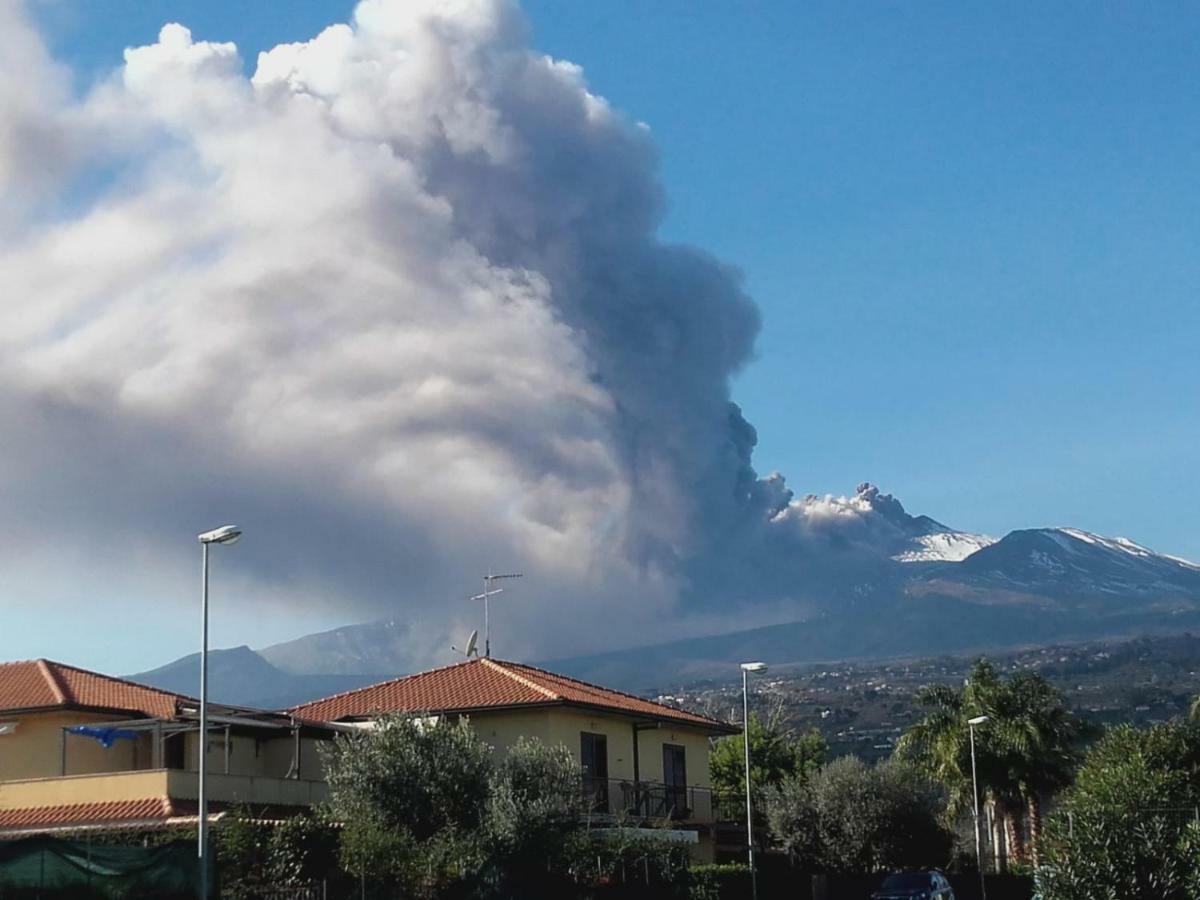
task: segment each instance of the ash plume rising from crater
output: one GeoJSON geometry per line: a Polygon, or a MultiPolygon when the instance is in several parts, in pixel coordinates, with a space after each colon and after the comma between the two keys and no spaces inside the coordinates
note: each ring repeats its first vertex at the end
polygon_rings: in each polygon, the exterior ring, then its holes
{"type": "Polygon", "coordinates": [[[249,67],[232,44],[201,40],[181,24],[165,24],[155,44],[134,48],[84,95],[72,95],[70,74],[49,56],[17,3],[0,0],[0,417],[5,424],[0,461],[0,604],[34,603],[103,582],[132,602],[189,601],[196,531],[230,520],[247,529],[248,541],[222,561],[250,629],[238,642],[259,643],[252,622],[301,610],[328,609],[330,621],[397,620],[413,666],[442,659],[448,637],[479,617],[465,599],[488,564],[521,570],[527,577],[505,599],[506,653],[530,657],[637,643],[668,621],[673,635],[783,621],[896,593],[898,559],[970,544],[866,485],[851,498],[794,497],[781,476],[759,477],[752,464],[756,433],[731,400],[729,378],[751,359],[760,318],[736,271],[697,248],[668,244],[657,235],[665,204],[651,129],[624,117],[590,88],[578,66],[536,52],[520,8],[505,0],[363,0],[349,22],[261,54],[249,67]]]}
{"type": "MultiPolygon", "coordinates": [[[[235,518],[254,535],[254,551],[229,558],[245,589],[269,608],[327,602],[354,618],[383,615],[412,621],[415,645],[448,626],[446,605],[487,561],[523,567],[528,576],[510,614],[530,632],[580,642],[613,639],[612,621],[651,623],[677,611],[689,584],[689,561],[712,546],[711,522],[723,530],[767,515],[750,461],[754,433],[730,401],[728,377],[749,359],[760,320],[735,271],[697,249],[664,243],[655,234],[664,206],[651,134],[590,91],[579,68],[533,51],[520,9],[501,0],[444,3],[365,0],[348,23],[260,55],[249,78],[234,45],[196,40],[183,24],[167,24],[154,45],[128,49],[122,64],[80,98],[62,89],[70,79],[42,50],[24,51],[22,71],[0,66],[1,130],[25,135],[19,149],[0,147],[5,192],[21,189],[22,207],[6,214],[0,262],[0,406],[9,425],[0,478],[6,499],[0,525],[15,572],[84,555],[97,527],[139,549],[143,590],[167,589],[196,524],[235,518]],[[51,550],[37,544],[48,528],[57,535],[51,550]]],[[[37,47],[19,8],[9,3],[2,15],[37,47]]]]}

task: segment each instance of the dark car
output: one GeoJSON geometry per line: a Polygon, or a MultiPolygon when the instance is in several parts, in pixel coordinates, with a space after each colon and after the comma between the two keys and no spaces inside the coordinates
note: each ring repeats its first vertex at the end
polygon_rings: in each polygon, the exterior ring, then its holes
{"type": "Polygon", "coordinates": [[[887,876],[878,890],[871,895],[872,900],[955,900],[955,895],[947,879],[939,871],[923,871],[919,872],[898,873],[887,876]]]}

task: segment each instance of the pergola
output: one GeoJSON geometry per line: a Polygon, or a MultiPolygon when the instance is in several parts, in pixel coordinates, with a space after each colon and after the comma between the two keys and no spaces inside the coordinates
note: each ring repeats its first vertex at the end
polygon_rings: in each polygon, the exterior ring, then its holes
{"type": "MultiPolygon", "coordinates": [[[[208,714],[208,734],[222,734],[224,742],[224,773],[230,773],[231,734],[267,732],[273,738],[290,731],[293,742],[293,759],[285,778],[299,779],[302,747],[301,734],[305,728],[326,731],[351,731],[355,729],[328,723],[317,723],[291,716],[245,710],[232,709],[227,711],[208,714]]],[[[174,717],[115,720],[110,722],[93,722],[60,728],[60,774],[65,776],[67,771],[68,735],[73,734],[100,740],[100,736],[87,733],[112,731],[118,740],[128,736],[120,733],[150,733],[152,750],[151,769],[166,768],[166,741],[175,737],[200,730],[198,709],[185,707],[174,717]]],[[[202,752],[201,761],[207,763],[207,752],[202,752]]]]}

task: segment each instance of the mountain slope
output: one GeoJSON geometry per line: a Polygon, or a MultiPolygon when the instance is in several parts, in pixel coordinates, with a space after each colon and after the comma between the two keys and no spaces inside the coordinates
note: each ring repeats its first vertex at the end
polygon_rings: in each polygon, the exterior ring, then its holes
{"type": "Polygon", "coordinates": [[[1125,538],[1107,538],[1073,528],[1051,528],[1013,531],[1001,540],[970,555],[962,561],[959,577],[1007,584],[1060,597],[1101,596],[1122,599],[1153,597],[1200,597],[1200,565],[1158,554],[1125,538]]]}
{"type": "Polygon", "coordinates": [[[1148,617],[1137,613],[1086,618],[1069,611],[969,604],[949,597],[930,596],[915,604],[896,604],[857,624],[829,616],[806,621],[590,655],[549,660],[538,665],[579,678],[634,692],[653,694],[708,680],[737,680],[739,663],[753,658],[779,668],[794,664],[865,659],[910,658],[983,652],[1099,638],[1121,638],[1200,631],[1200,610],[1181,611],[1173,615],[1148,617]]]}
{"type": "MultiPolygon", "coordinates": [[[[1160,554],[1125,538],[1110,538],[1073,528],[1041,528],[1012,531],[999,540],[949,527],[928,516],[909,514],[897,499],[864,482],[851,497],[814,496],[788,502],[775,514],[803,530],[816,552],[800,561],[798,583],[808,594],[803,621],[551,661],[549,667],[595,681],[636,690],[704,677],[725,677],[738,661],[757,657],[773,664],[872,657],[897,657],[986,650],[1039,643],[1200,629],[1200,565],[1160,554]]],[[[214,696],[230,702],[277,706],[336,692],[413,670],[407,651],[408,626],[395,620],[347,626],[254,651],[244,648],[218,652],[213,661],[214,696]]],[[[197,680],[194,656],[135,678],[192,694],[197,680]]]]}
{"type": "MultiPolygon", "coordinates": [[[[297,674],[283,672],[247,646],[209,651],[209,696],[213,702],[271,709],[282,708],[386,679],[389,675],[382,676],[361,674],[357,675],[297,674]]],[[[199,653],[181,658],[156,669],[127,676],[130,680],[194,697],[199,693],[199,653]]]]}
{"type": "Polygon", "coordinates": [[[408,627],[392,620],[343,627],[302,637],[298,639],[269,646],[257,651],[263,659],[284,672],[295,674],[317,673],[321,674],[354,675],[363,672],[397,672],[404,655],[408,627]]]}

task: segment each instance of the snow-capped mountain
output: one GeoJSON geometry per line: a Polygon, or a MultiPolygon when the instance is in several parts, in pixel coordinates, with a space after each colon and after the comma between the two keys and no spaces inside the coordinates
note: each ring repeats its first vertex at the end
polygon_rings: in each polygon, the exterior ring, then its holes
{"type": "Polygon", "coordinates": [[[1013,531],[1002,539],[966,557],[961,563],[962,573],[968,577],[1071,596],[1096,595],[1127,598],[1154,595],[1166,599],[1180,596],[1200,598],[1200,566],[1185,560],[1157,553],[1126,538],[1108,538],[1073,528],[1046,528],[1013,531]]]}
{"type": "MultiPolygon", "coordinates": [[[[1071,527],[1016,530],[999,539],[952,528],[926,515],[911,516],[897,499],[864,482],[850,497],[812,496],[789,500],[775,515],[804,530],[811,552],[799,562],[797,582],[808,592],[809,612],[799,621],[688,639],[551,662],[554,669],[634,690],[688,676],[726,675],[736,661],[753,658],[775,663],[929,654],[1200,628],[1200,564],[1158,553],[1127,538],[1102,536],[1071,527]]],[[[227,680],[244,692],[269,669],[281,693],[308,688],[315,676],[353,679],[363,673],[399,674],[413,669],[404,649],[404,623],[392,621],[352,625],[263,649],[259,658],[247,651],[229,657],[246,676],[227,680]]],[[[171,666],[145,676],[148,682],[170,684],[171,666]]]]}
{"type": "Polygon", "coordinates": [[[983,548],[996,543],[996,539],[986,535],[948,530],[915,536],[911,539],[912,547],[892,556],[894,560],[905,563],[938,561],[949,562],[959,562],[983,548]]]}
{"type": "Polygon", "coordinates": [[[926,515],[911,516],[899,500],[868,482],[859,484],[852,497],[808,496],[799,504],[808,519],[819,522],[823,519],[835,521],[843,536],[852,536],[855,546],[900,562],[917,562],[960,561],[976,551],[995,542],[995,538],[954,529],[926,515]]]}

